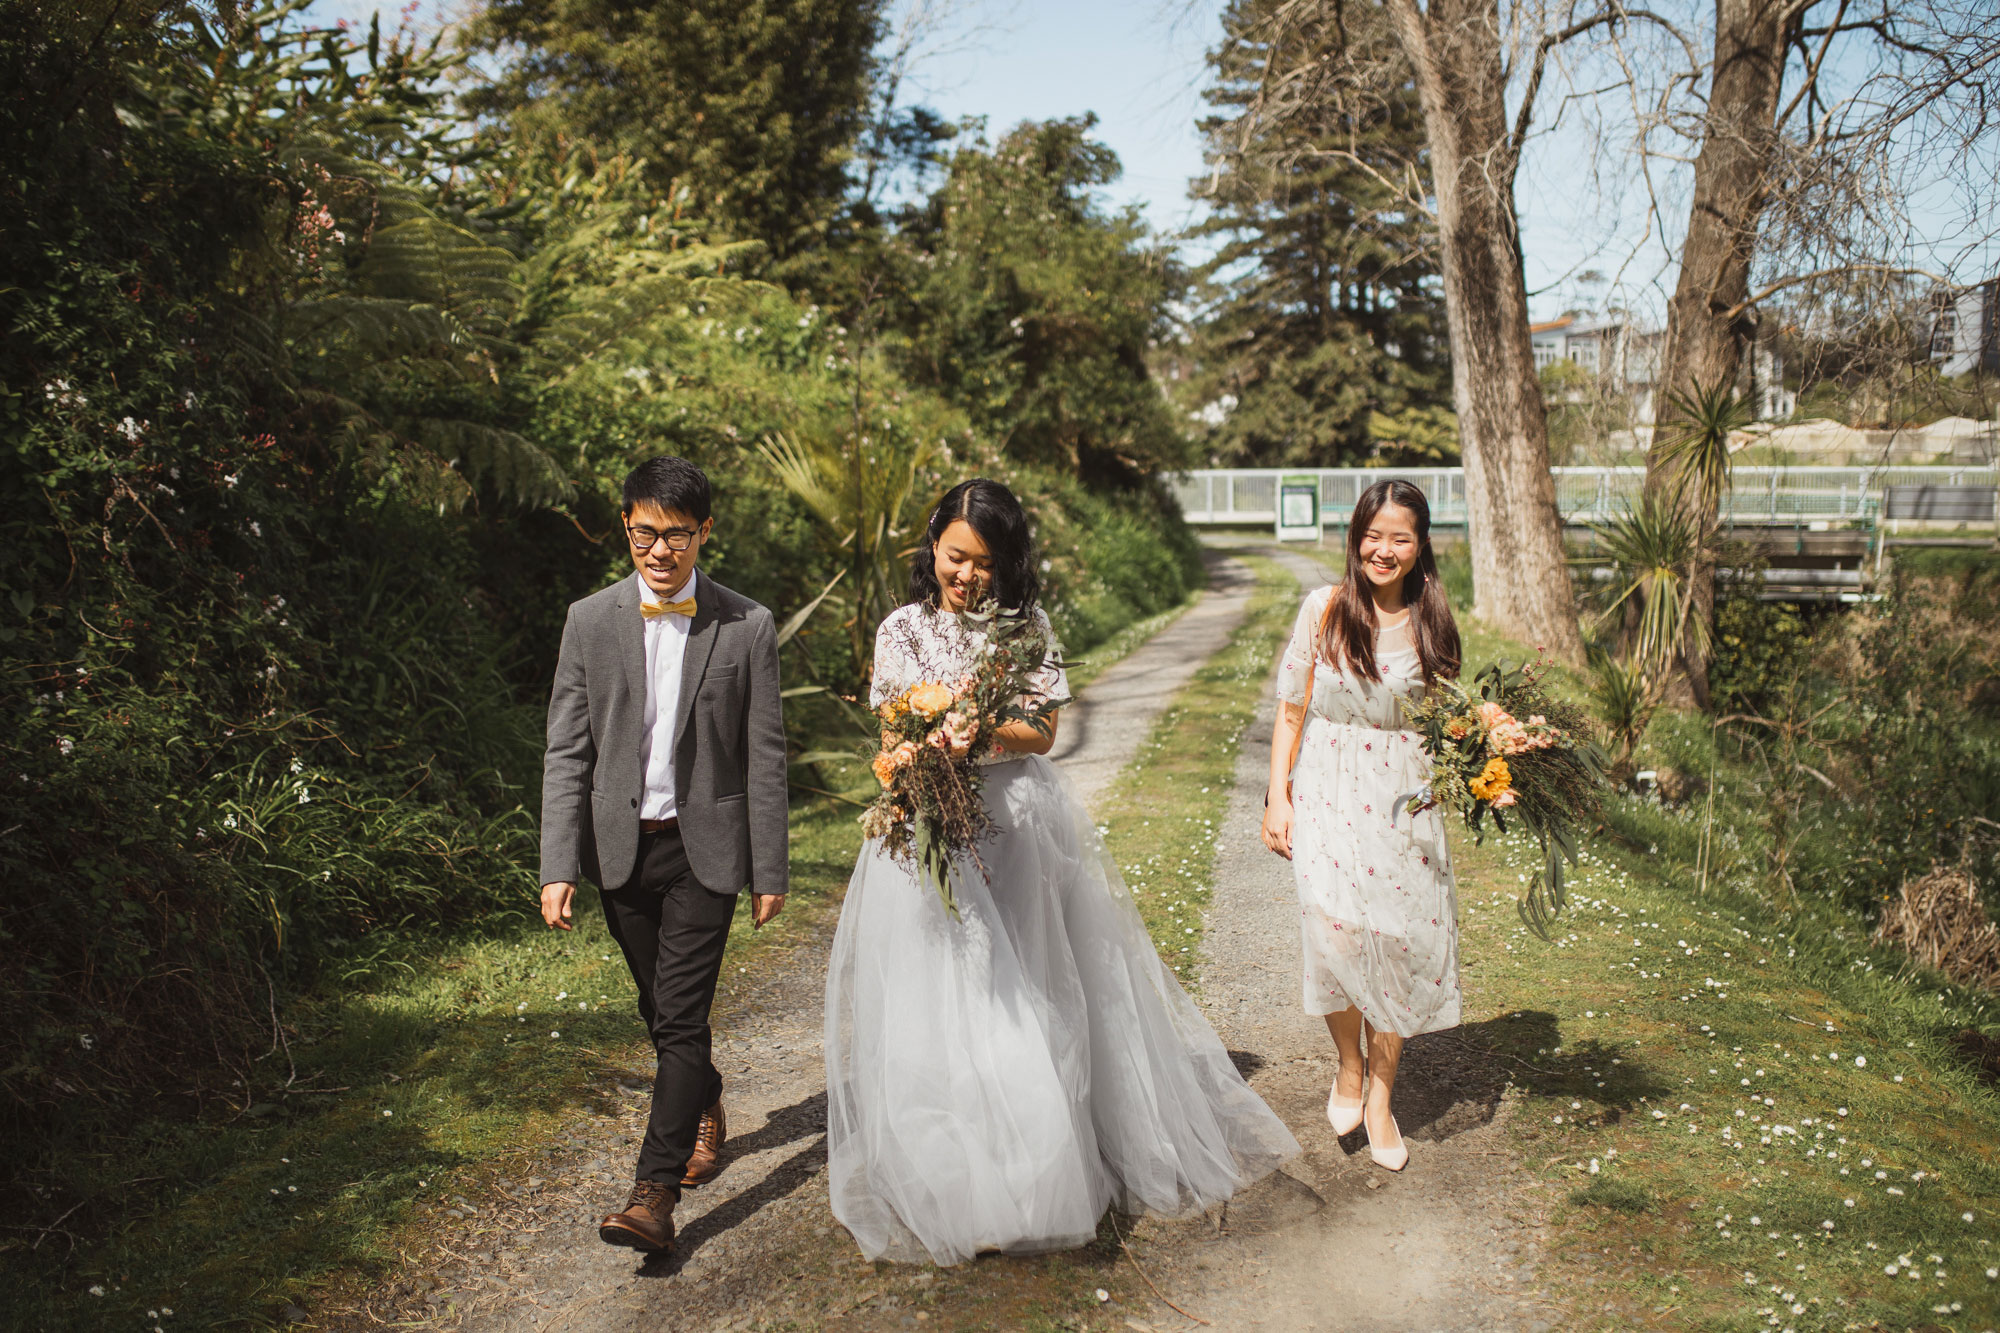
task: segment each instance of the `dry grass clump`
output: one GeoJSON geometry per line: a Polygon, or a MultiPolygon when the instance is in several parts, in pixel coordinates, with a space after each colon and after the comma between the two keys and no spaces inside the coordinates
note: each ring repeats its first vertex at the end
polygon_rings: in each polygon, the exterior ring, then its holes
{"type": "Polygon", "coordinates": [[[1889,903],[1873,936],[1875,944],[1896,944],[1922,963],[1943,972],[1962,984],[2000,988],[2000,929],[1988,918],[1972,876],[1963,870],[1936,866],[1927,874],[1902,886],[1899,898],[1889,903]]]}

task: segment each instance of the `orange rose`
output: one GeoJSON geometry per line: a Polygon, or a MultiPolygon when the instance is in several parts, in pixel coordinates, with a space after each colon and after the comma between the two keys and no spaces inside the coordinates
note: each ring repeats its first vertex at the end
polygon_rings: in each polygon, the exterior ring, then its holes
{"type": "Polygon", "coordinates": [[[910,742],[904,741],[894,747],[880,752],[871,763],[871,768],[879,783],[886,788],[890,786],[896,772],[914,759],[917,750],[910,742]]]}
{"type": "Polygon", "coordinates": [[[1474,797],[1491,802],[1510,790],[1511,775],[1503,758],[1495,756],[1489,760],[1480,774],[1468,781],[1468,787],[1474,797]]]}
{"type": "Polygon", "coordinates": [[[916,711],[933,717],[947,709],[954,702],[955,696],[947,686],[934,682],[924,682],[912,688],[907,696],[910,707],[916,711]]]}

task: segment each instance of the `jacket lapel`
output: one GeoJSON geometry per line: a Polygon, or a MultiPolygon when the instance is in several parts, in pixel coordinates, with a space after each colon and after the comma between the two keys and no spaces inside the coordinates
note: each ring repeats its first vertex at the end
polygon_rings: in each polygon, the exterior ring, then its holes
{"type": "Polygon", "coordinates": [[[647,691],[644,631],[644,620],[639,608],[644,597],[636,571],[619,585],[615,623],[618,651],[627,687],[633,700],[643,709],[647,691]]]}
{"type": "Polygon", "coordinates": [[[717,599],[710,579],[705,575],[699,577],[696,588],[696,610],[685,645],[675,728],[676,743],[687,735],[695,700],[715,643],[718,620],[717,599]]]}

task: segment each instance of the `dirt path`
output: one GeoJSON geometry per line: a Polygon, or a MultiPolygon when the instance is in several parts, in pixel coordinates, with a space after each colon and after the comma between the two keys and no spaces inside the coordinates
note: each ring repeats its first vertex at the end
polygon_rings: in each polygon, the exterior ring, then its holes
{"type": "MultiPolygon", "coordinates": [[[[950,1270],[864,1263],[830,1213],[825,1182],[821,991],[828,938],[809,938],[717,1004],[717,1063],[725,1075],[732,1132],[724,1175],[686,1198],[678,1212],[682,1249],[669,1261],[644,1261],[595,1240],[594,1217],[624,1199],[650,1075],[635,1047],[629,1078],[605,1090],[595,1118],[473,1198],[440,1200],[430,1251],[331,1325],[359,1329],[395,1322],[520,1333],[620,1333],[638,1329],[706,1333],[791,1329],[1122,1328],[1151,1333],[1195,1328],[1142,1286],[1115,1245],[1038,1259],[988,1258],[950,1270]],[[1087,1294],[1099,1284],[1119,1293],[1100,1307],[1087,1294]]],[[[1187,1221],[1141,1220],[1131,1232],[1132,1253],[1158,1291],[1222,1331],[1550,1330],[1562,1321],[1536,1282],[1544,1245],[1540,1199],[1503,1142],[1506,1079],[1490,1057],[1443,1033],[1410,1042],[1395,1105],[1413,1160],[1399,1177],[1372,1167],[1359,1135],[1338,1141],[1323,1116],[1336,1061],[1322,1024],[1299,1011],[1295,897],[1288,865],[1265,852],[1257,836],[1272,714],[1269,687],[1243,746],[1218,857],[1199,998],[1252,1083],[1300,1137],[1306,1156],[1220,1210],[1187,1221]]],[[[1174,693],[1237,629],[1251,582],[1240,560],[1211,559],[1212,592],[1195,608],[1096,681],[1064,719],[1062,760],[1091,798],[1124,767],[1174,693]]],[[[1301,553],[1275,554],[1308,587],[1327,573],[1301,553]]],[[[1465,975],[1468,1013],[1481,1012],[1476,967],[1465,975]]]]}
{"type": "MultiPolygon", "coordinates": [[[[717,1001],[715,1060],[724,1077],[731,1134],[721,1177],[684,1198],[676,1213],[680,1250],[670,1259],[649,1261],[597,1241],[595,1218],[624,1201],[652,1074],[635,1046],[628,1078],[601,1090],[605,1102],[596,1118],[480,1192],[437,1201],[431,1249],[357,1306],[331,1316],[330,1326],[360,1329],[400,1321],[510,1333],[619,1333],[640,1328],[702,1333],[771,1328],[896,1329],[928,1322],[955,1328],[954,1310],[976,1310],[981,1326],[1015,1328],[1047,1299],[1050,1272],[1065,1259],[988,1260],[949,1271],[867,1264],[831,1215],[825,1178],[822,997],[829,932],[804,942],[717,1001]]],[[[1058,757],[1091,799],[1132,758],[1156,717],[1201,663],[1225,646],[1246,612],[1253,577],[1240,560],[1210,556],[1211,586],[1197,605],[1095,681],[1064,716],[1058,757]]]]}
{"type": "MultiPolygon", "coordinates": [[[[1411,1165],[1399,1176],[1372,1166],[1362,1134],[1337,1139],[1323,1113],[1338,1061],[1323,1024],[1300,1011],[1296,896],[1290,866],[1264,849],[1259,838],[1274,702],[1267,686],[1263,707],[1244,741],[1218,859],[1201,975],[1201,1003],[1256,1088],[1293,1129],[1307,1153],[1302,1161],[1203,1220],[1140,1223],[1135,1236],[1151,1277],[1180,1305],[1224,1330],[1297,1331],[1544,1330],[1560,1322],[1535,1287],[1542,1246],[1537,1193],[1515,1166],[1502,1137],[1505,1080],[1488,1057],[1443,1032],[1410,1041],[1394,1098],[1398,1121],[1410,1145],[1411,1165]]],[[[1303,555],[1280,551],[1277,558],[1309,588],[1328,581],[1328,571],[1303,555]]],[[[1474,969],[1465,978],[1468,1014],[1481,1010],[1474,969]]],[[[1193,1327],[1174,1314],[1150,1320],[1156,1329],[1193,1327]]]]}
{"type": "Polygon", "coordinates": [[[1197,604],[1131,654],[1109,668],[1087,688],[1080,707],[1064,711],[1051,758],[1060,763],[1089,804],[1125,766],[1164,708],[1209,657],[1226,644],[1244,618],[1254,577],[1248,566],[1239,560],[1212,550],[1205,552],[1209,585],[1197,604]]]}

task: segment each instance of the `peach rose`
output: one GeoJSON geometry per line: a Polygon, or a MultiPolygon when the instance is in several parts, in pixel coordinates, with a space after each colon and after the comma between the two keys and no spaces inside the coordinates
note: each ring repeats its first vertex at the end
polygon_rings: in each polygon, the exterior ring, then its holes
{"type": "Polygon", "coordinates": [[[970,749],[975,739],[979,723],[978,713],[960,708],[947,713],[941,728],[951,754],[955,757],[963,757],[970,749]]]}
{"type": "Polygon", "coordinates": [[[907,696],[911,709],[929,716],[935,716],[951,706],[955,697],[950,688],[938,682],[924,682],[914,687],[907,696]]]}

